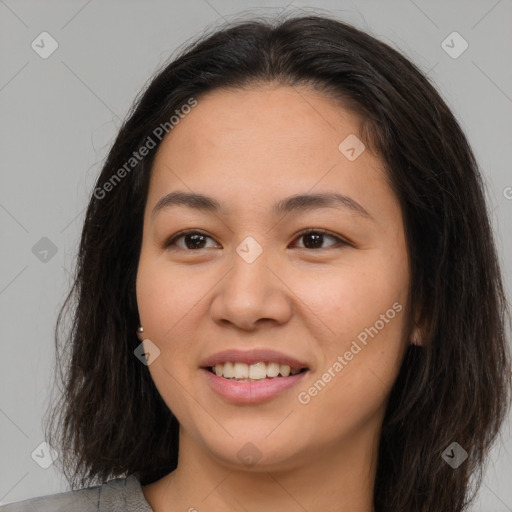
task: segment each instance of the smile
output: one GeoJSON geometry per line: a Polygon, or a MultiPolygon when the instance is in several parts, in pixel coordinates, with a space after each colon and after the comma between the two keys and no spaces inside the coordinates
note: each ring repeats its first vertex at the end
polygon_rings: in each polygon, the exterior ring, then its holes
{"type": "Polygon", "coordinates": [[[289,365],[285,364],[280,364],[276,362],[258,362],[250,365],[242,362],[226,362],[224,363],[219,363],[214,366],[210,367],[210,371],[220,377],[235,380],[245,380],[256,381],[271,378],[275,378],[279,376],[283,377],[287,377],[307,370],[307,368],[295,369],[291,369],[289,365]]]}
{"type": "Polygon", "coordinates": [[[305,377],[309,373],[309,369],[303,369],[294,374],[290,374],[289,369],[284,371],[289,376],[280,376],[270,377],[266,375],[262,378],[252,379],[248,377],[225,377],[214,373],[211,368],[202,368],[200,370],[205,377],[210,388],[218,395],[230,402],[235,403],[254,403],[263,402],[275,398],[294,386],[299,384],[305,377]]]}

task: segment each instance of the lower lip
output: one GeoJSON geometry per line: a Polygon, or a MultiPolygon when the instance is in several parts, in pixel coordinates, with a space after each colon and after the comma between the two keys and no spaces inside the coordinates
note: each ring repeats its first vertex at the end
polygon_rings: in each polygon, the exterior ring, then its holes
{"type": "Polygon", "coordinates": [[[308,372],[308,370],[297,374],[286,377],[279,377],[263,379],[258,381],[236,381],[223,378],[218,376],[207,369],[201,368],[213,390],[225,398],[236,403],[256,403],[271,399],[280,393],[292,387],[301,381],[308,372]]]}

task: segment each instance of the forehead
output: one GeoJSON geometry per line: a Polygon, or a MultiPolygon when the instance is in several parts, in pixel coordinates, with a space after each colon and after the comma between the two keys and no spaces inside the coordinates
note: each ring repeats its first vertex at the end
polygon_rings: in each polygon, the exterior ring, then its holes
{"type": "Polygon", "coordinates": [[[357,201],[377,204],[386,194],[388,201],[393,201],[392,193],[387,184],[382,162],[366,149],[354,160],[349,160],[339,147],[349,138],[359,137],[360,119],[329,97],[317,91],[305,87],[261,86],[256,88],[216,90],[197,98],[197,106],[181,118],[160,144],[153,166],[148,204],[155,204],[162,194],[178,189],[204,193],[225,199],[223,207],[238,203],[248,205],[265,202],[273,204],[283,197],[306,192],[331,191],[349,194],[357,201]]]}
{"type": "MultiPolygon", "coordinates": [[[[265,146],[259,150],[281,148],[283,152],[291,147],[295,150],[298,142],[302,147],[301,156],[303,157],[316,150],[330,146],[332,150],[337,152],[340,138],[345,134],[353,133],[359,135],[360,119],[356,115],[341,107],[340,103],[320,92],[304,86],[280,86],[263,85],[256,87],[237,89],[223,89],[211,91],[198,99],[198,104],[189,115],[185,116],[166,138],[166,142],[184,143],[188,146],[207,147],[213,150],[227,150],[226,144],[230,142],[235,143],[230,150],[238,154],[248,149],[244,144],[265,142],[265,146]],[[183,133],[184,125],[187,133],[183,133]]],[[[260,156],[264,158],[264,153],[260,150],[260,156]]]]}

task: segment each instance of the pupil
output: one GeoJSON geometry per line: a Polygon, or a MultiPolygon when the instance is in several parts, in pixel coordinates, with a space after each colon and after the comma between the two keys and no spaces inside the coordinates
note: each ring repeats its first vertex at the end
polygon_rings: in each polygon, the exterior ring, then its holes
{"type": "Polygon", "coordinates": [[[305,241],[309,239],[313,239],[314,240],[312,244],[304,242],[304,246],[307,248],[316,248],[321,247],[322,243],[323,234],[316,234],[308,233],[310,234],[303,235],[305,241]]]}
{"type": "Polygon", "coordinates": [[[185,235],[185,239],[187,248],[190,248],[188,242],[187,244],[187,239],[188,241],[193,240],[193,248],[198,249],[202,249],[202,244],[200,247],[196,244],[199,242],[199,244],[204,243],[204,235],[198,234],[187,234],[189,235],[185,235]]]}

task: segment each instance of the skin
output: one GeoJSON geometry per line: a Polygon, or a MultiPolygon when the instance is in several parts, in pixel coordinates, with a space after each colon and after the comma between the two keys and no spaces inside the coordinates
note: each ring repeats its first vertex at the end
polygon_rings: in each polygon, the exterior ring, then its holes
{"type": "Polygon", "coordinates": [[[267,85],[243,89],[213,91],[198,99],[198,105],[173,128],[159,147],[152,172],[144,220],[142,245],[137,277],[137,298],[143,333],[160,349],[160,355],[147,367],[161,395],[180,422],[178,469],[142,490],[154,512],[205,510],[215,512],[250,511],[373,512],[373,493],[380,431],[390,392],[409,342],[420,333],[408,329],[409,264],[401,211],[396,197],[387,184],[382,162],[367,149],[352,162],[337,147],[350,134],[359,134],[359,119],[322,94],[309,88],[267,85]],[[263,403],[236,405],[213,392],[199,367],[203,357],[230,348],[273,348],[307,362],[310,372],[300,384],[263,403]],[[366,209],[373,221],[345,208],[325,208],[274,216],[270,205],[291,194],[333,192],[347,195],[366,209]],[[306,405],[298,402],[297,394],[311,387],[350,347],[357,335],[374,324],[396,301],[404,307],[356,354],[306,405]],[[175,205],[151,217],[151,210],[162,196],[176,190],[206,194],[219,200],[223,209],[216,214],[175,205]],[[234,250],[249,235],[261,245],[263,253],[250,265],[234,250]],[[193,227],[207,234],[200,249],[182,237],[166,249],[163,244],[175,233],[193,227]],[[311,237],[296,235],[305,228],[323,228],[351,245],[343,245],[326,234],[319,248],[310,248],[311,237]],[[250,468],[239,459],[237,452],[250,441],[262,457],[250,468]]]}

